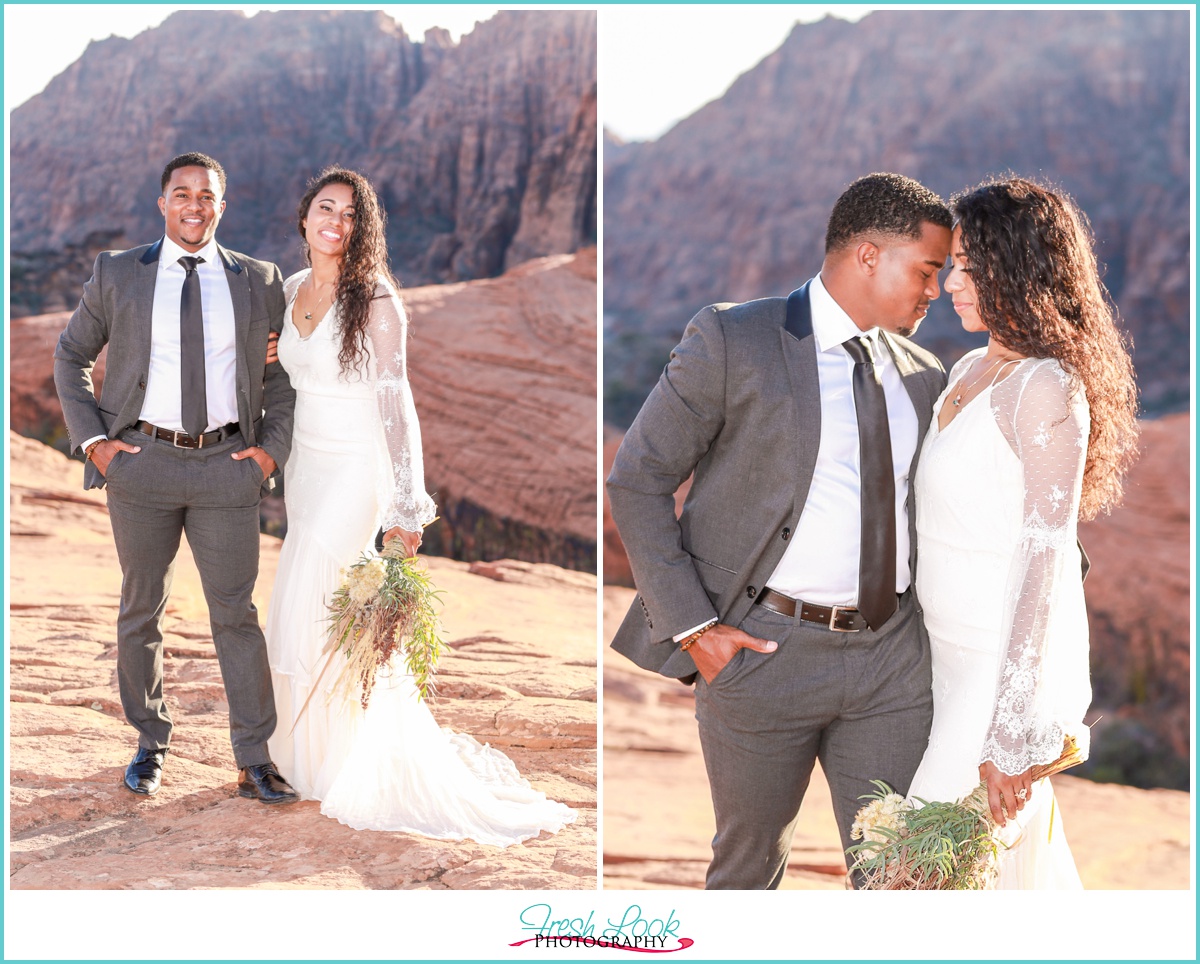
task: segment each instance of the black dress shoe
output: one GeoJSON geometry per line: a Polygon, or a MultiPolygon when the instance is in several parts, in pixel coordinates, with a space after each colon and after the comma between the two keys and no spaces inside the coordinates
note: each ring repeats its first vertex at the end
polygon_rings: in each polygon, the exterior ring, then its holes
{"type": "Polygon", "coordinates": [[[287,804],[297,802],[300,797],[280,774],[273,762],[245,767],[239,771],[238,794],[243,797],[259,799],[262,803],[273,804],[287,804]]]}
{"type": "Polygon", "coordinates": [[[167,752],[167,748],[155,749],[139,748],[125,772],[124,784],[128,790],[137,794],[151,796],[157,792],[161,784],[162,770],[167,752]]]}

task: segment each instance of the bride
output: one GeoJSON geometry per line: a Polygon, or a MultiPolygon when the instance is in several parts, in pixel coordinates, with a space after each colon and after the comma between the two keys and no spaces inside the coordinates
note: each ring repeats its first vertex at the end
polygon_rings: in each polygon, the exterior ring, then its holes
{"type": "Polygon", "coordinates": [[[1131,361],[1104,294],[1084,217],[1068,199],[1018,177],[985,184],[955,199],[950,271],[944,285],[966,330],[989,333],[988,345],[965,355],[951,371],[924,444],[915,484],[918,545],[917,589],[932,645],[934,716],[928,748],[910,787],[910,798],[957,801],[987,779],[991,812],[1002,828],[998,888],[1080,888],[1049,780],[1031,781],[1031,767],[1055,761],[1069,732],[1087,752],[1084,714],[1090,702],[1088,632],[1076,531],[1078,519],[1090,519],[1119,502],[1123,476],[1135,456],[1136,396],[1131,361]]]}
{"type": "Polygon", "coordinates": [[[288,526],[267,619],[266,633],[279,725],[269,743],[272,756],[303,798],[322,800],[321,812],[355,829],[392,830],[506,846],[573,822],[575,812],[531,789],[505,755],[464,735],[441,730],[407,674],[381,672],[367,709],[333,692],[334,671],[321,676],[331,594],[341,582],[341,570],[356,562],[382,524],[387,542],[399,539],[410,557],[419,550],[422,529],[437,513],[425,490],[420,433],[406,374],[406,316],[387,266],[385,215],[365,176],[332,166],[312,182],[299,207],[299,228],[310,267],[285,281],[287,309],[276,352],[297,394],[292,452],[284,470],[288,526]]]}

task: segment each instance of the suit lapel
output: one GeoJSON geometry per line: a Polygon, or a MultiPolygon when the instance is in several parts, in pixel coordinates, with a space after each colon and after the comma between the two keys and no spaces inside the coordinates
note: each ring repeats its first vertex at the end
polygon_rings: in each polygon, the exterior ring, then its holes
{"type": "Polygon", "coordinates": [[[909,467],[909,489],[908,506],[910,546],[909,553],[910,574],[915,578],[918,545],[917,540],[915,503],[913,495],[917,464],[932,417],[936,395],[931,393],[932,380],[928,371],[920,368],[905,347],[896,342],[887,332],[881,332],[882,339],[891,353],[913,406],[918,420],[918,433],[913,457],[909,467]]]}
{"type": "Polygon", "coordinates": [[[815,339],[812,333],[811,311],[808,294],[808,283],[789,295],[786,322],[780,333],[783,355],[796,412],[798,462],[791,468],[796,478],[795,512],[797,517],[807,498],[818,454],[821,432],[821,401],[815,339]]]}
{"type": "Polygon", "coordinates": [[[249,283],[249,273],[245,271],[232,253],[218,245],[220,258],[225,268],[234,310],[235,326],[240,349],[241,343],[249,329],[251,306],[251,299],[249,283]]]}
{"type": "Polygon", "coordinates": [[[913,404],[918,421],[917,448],[910,471],[915,467],[916,459],[930,424],[934,400],[929,391],[929,380],[923,369],[918,366],[908,351],[885,331],[881,331],[881,337],[891,353],[902,379],[903,384],[913,404]]]}
{"type": "Polygon", "coordinates": [[[238,389],[249,386],[248,365],[246,355],[246,343],[249,330],[252,304],[248,273],[232,253],[218,244],[219,254],[225,270],[234,312],[236,344],[236,374],[238,389]]]}
{"type": "Polygon", "coordinates": [[[143,382],[149,370],[151,351],[153,304],[162,246],[162,238],[147,248],[134,264],[131,294],[131,302],[127,316],[131,322],[139,352],[138,363],[143,382]]]}

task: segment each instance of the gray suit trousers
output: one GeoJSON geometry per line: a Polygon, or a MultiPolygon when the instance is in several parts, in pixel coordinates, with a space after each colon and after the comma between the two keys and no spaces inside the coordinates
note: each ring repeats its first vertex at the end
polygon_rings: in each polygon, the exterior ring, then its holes
{"type": "Polygon", "coordinates": [[[863,795],[875,792],[870,780],[879,779],[905,794],[926,748],[932,717],[930,651],[911,592],[906,592],[897,613],[877,632],[840,633],[754,605],[739,626],[745,633],[780,644],[773,654],[741,649],[711,683],[696,679],[696,716],[713,799],[717,828],[706,889],[774,889],[782,879],[801,802],[818,758],[829,784],[843,848],[851,846],[850,830],[863,795]]]}
{"type": "Polygon", "coordinates": [[[259,569],[259,500],[263,474],[253,459],[233,460],[230,454],[247,446],[238,433],[221,443],[198,450],[178,448],[130,429],[120,435],[122,440],[141,447],[140,453],[119,452],[111,462],[106,479],[110,519],[123,576],[120,611],[117,628],[119,689],[126,718],[139,732],[139,745],[148,749],[168,747],[173,726],[163,695],[162,625],[181,536],[185,532],[201,578],[209,611],[212,634],[228,700],[231,739],[237,767],[268,763],[267,741],[275,729],[276,719],[265,641],[251,597],[259,569]]]}

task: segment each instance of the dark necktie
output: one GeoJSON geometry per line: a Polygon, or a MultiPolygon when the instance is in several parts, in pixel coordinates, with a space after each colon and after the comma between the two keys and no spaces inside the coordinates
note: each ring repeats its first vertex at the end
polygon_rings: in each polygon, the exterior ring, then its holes
{"type": "Polygon", "coordinates": [[[204,331],[200,284],[197,269],[203,258],[185,256],[178,259],[187,273],[182,289],[180,313],[181,379],[181,419],[184,430],[193,438],[200,438],[207,426],[204,331]]]}
{"type": "Polygon", "coordinates": [[[879,374],[873,362],[870,346],[865,338],[853,338],[842,344],[855,362],[852,379],[853,393],[857,416],[860,447],[860,486],[861,536],[858,608],[872,629],[878,630],[897,609],[896,580],[895,482],[886,399],[879,374]]]}

